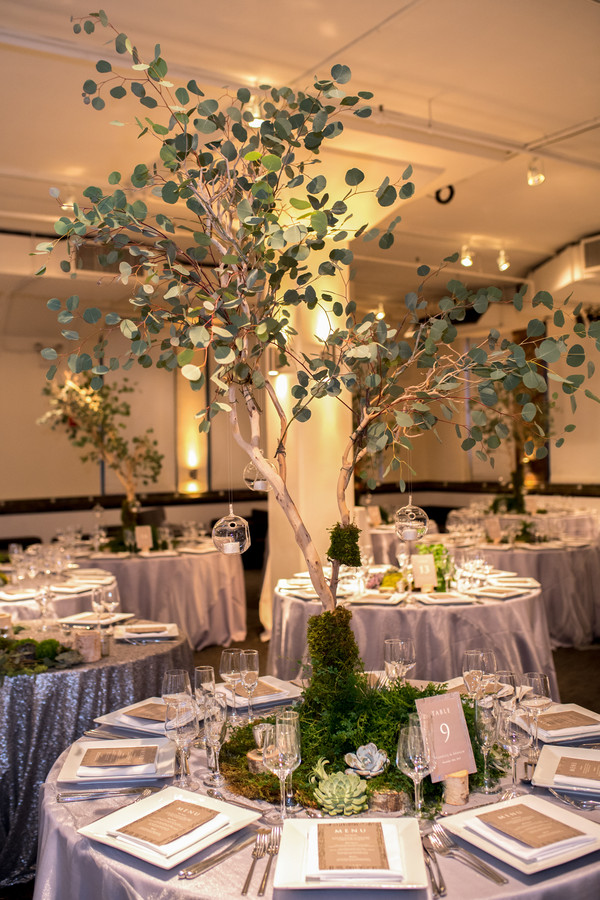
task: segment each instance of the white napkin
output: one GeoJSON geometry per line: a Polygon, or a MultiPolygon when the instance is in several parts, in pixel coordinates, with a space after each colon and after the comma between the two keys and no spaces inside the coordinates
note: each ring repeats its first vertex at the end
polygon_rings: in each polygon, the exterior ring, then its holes
{"type": "MultiPolygon", "coordinates": [[[[126,626],[121,626],[123,630],[119,632],[119,636],[123,639],[169,638],[174,636],[173,631],[173,626],[177,630],[175,626],[165,623],[166,626],[171,628],[171,633],[167,630],[156,631],[148,630],[140,631],[132,630],[128,630],[126,626]]],[[[131,629],[136,628],[132,624],[131,629]]]]}
{"type": "Polygon", "coordinates": [[[335,881],[340,880],[357,881],[380,881],[384,880],[397,881],[404,879],[403,863],[396,822],[382,822],[383,835],[390,869],[349,869],[323,870],[319,869],[318,842],[318,823],[314,823],[314,827],[309,830],[307,852],[305,877],[307,881],[335,881]]]}
{"type": "Polygon", "coordinates": [[[583,787],[592,789],[600,792],[600,781],[597,779],[590,779],[582,777],[555,774],[553,780],[553,784],[558,787],[567,787],[574,788],[583,787]]]}
{"type": "Polygon", "coordinates": [[[502,833],[481,821],[478,817],[474,817],[464,822],[466,828],[476,833],[500,848],[527,862],[532,862],[547,859],[564,852],[596,841],[596,837],[586,834],[558,841],[541,848],[535,848],[529,847],[518,840],[502,833]]]}
{"type": "Polygon", "coordinates": [[[148,849],[161,856],[167,858],[187,849],[187,848],[227,826],[231,820],[224,814],[220,813],[208,822],[171,842],[160,846],[148,841],[125,834],[115,830],[107,830],[106,834],[131,845],[148,849]]]}
{"type": "Polygon", "coordinates": [[[116,724],[121,725],[125,725],[146,731],[150,731],[157,734],[164,735],[165,731],[165,726],[163,722],[157,721],[150,719],[138,717],[131,715],[122,714],[116,724]]]}
{"type": "MultiPolygon", "coordinates": [[[[600,731],[600,719],[593,724],[575,726],[570,728],[554,729],[546,729],[539,725],[538,728],[539,735],[542,740],[546,737],[554,738],[558,737],[565,738],[577,737],[599,733],[600,731]]],[[[560,711],[560,708],[552,707],[545,713],[550,714],[560,711]]],[[[593,717],[595,716],[591,711],[585,713],[593,717]]]]}
{"type": "Polygon", "coordinates": [[[73,594],[89,592],[97,587],[98,582],[89,582],[70,580],[71,581],[51,585],[51,590],[57,593],[64,593],[73,594]]]}

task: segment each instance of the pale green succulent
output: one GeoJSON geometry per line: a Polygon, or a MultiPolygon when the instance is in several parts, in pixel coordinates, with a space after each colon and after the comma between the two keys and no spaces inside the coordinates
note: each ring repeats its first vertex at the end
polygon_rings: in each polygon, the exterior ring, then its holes
{"type": "Polygon", "coordinates": [[[374,742],[357,748],[356,754],[348,753],[345,755],[344,760],[349,767],[346,771],[346,774],[355,774],[370,779],[382,773],[387,766],[389,761],[387,755],[384,751],[378,749],[374,742]]]}
{"type": "Polygon", "coordinates": [[[348,816],[356,814],[366,809],[368,804],[366,793],[366,782],[356,775],[338,772],[328,776],[325,770],[326,759],[320,758],[310,778],[312,783],[320,782],[314,792],[315,799],[324,812],[331,816],[340,815],[348,816]]]}

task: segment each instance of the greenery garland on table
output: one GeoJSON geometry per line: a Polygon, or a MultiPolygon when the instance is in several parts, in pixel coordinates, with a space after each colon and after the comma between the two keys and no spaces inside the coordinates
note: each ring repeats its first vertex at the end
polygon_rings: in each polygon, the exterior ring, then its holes
{"type": "MultiPolygon", "coordinates": [[[[311,618],[308,627],[308,642],[312,664],[311,684],[303,694],[303,702],[296,707],[300,717],[302,762],[294,774],[294,787],[298,801],[309,808],[317,806],[314,794],[316,785],[309,780],[314,769],[323,757],[330,761],[328,772],[345,771],[344,755],[371,741],[387,754],[390,764],[383,773],[366,782],[366,796],[381,790],[405,791],[412,798],[413,786],[409,778],[396,769],[395,760],[399,730],[415,707],[415,699],[444,693],[444,689],[430,683],[423,691],[408,684],[374,688],[364,673],[354,635],[350,627],[351,611],[339,606],[334,610],[311,618]]],[[[221,768],[232,791],[243,796],[277,802],[279,795],[278,780],[270,773],[252,774],[248,768],[246,753],[255,747],[251,725],[234,730],[221,752],[221,768]]],[[[467,701],[463,706],[478,769],[470,778],[470,788],[482,785],[483,759],[476,740],[473,709],[467,701]]],[[[425,801],[436,806],[441,802],[443,784],[424,779],[425,801]]],[[[504,770],[490,754],[489,773],[497,780],[504,770]]],[[[272,715],[264,720],[275,721],[272,715]]]]}
{"type": "Polygon", "coordinates": [[[12,677],[19,675],[35,675],[43,673],[51,669],[64,669],[69,668],[84,662],[79,652],[63,645],[55,639],[48,639],[37,641],[31,638],[23,639],[0,637],[0,682],[5,676],[12,677]]]}

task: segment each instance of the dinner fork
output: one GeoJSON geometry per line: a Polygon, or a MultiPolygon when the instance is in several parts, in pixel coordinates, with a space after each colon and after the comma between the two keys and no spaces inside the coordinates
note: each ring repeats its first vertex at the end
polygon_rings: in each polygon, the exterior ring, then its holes
{"type": "Polygon", "coordinates": [[[433,830],[430,835],[431,839],[436,851],[443,856],[449,856],[457,859],[470,867],[475,871],[493,881],[497,884],[507,884],[509,880],[469,851],[463,848],[458,846],[450,836],[438,823],[433,823],[433,830]]]}
{"type": "Polygon", "coordinates": [[[241,895],[246,895],[249,889],[257,859],[262,858],[267,850],[268,840],[270,833],[270,829],[265,828],[261,828],[257,834],[254,846],[252,852],[252,860],[250,868],[243,887],[241,891],[241,895]]]}
{"type": "Polygon", "coordinates": [[[268,860],[258,892],[258,896],[263,896],[265,893],[267,882],[274,856],[278,854],[280,846],[282,827],[280,826],[275,826],[272,830],[270,835],[269,842],[267,846],[267,852],[269,856],[268,860]]]}

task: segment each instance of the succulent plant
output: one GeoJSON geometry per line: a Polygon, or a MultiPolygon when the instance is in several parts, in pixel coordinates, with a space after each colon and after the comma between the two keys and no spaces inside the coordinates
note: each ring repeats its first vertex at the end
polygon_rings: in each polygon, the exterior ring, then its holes
{"type": "Polygon", "coordinates": [[[321,757],[314,769],[310,779],[312,783],[319,782],[314,792],[315,799],[324,812],[331,816],[338,815],[350,816],[361,812],[367,808],[366,783],[357,775],[338,772],[331,775],[326,774],[325,765],[329,761],[321,757]]]}
{"type": "Polygon", "coordinates": [[[355,754],[351,753],[347,753],[344,758],[345,762],[350,767],[345,770],[347,775],[353,774],[367,778],[372,778],[382,773],[388,765],[389,761],[387,754],[383,751],[378,749],[373,742],[358,748],[355,754]]]}

